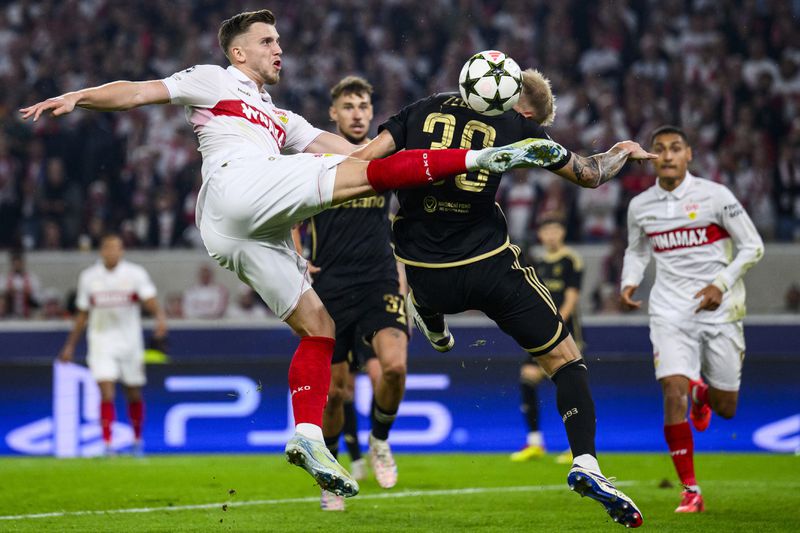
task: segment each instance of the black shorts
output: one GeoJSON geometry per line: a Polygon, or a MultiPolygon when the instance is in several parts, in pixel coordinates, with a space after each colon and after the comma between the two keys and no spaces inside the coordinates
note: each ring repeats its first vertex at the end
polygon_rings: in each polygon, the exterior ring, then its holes
{"type": "Polygon", "coordinates": [[[336,325],[336,343],[332,360],[333,364],[349,361],[348,355],[351,351],[356,359],[363,357],[366,348],[371,352],[371,341],[375,334],[382,329],[392,327],[400,330],[408,334],[408,323],[406,315],[404,298],[399,294],[397,283],[383,282],[354,288],[343,296],[332,299],[321,299],[336,325]]]}
{"type": "Polygon", "coordinates": [[[508,249],[491,257],[461,266],[441,269],[422,268],[406,265],[406,274],[416,302],[422,307],[441,313],[452,314],[470,310],[481,310],[533,357],[549,352],[569,335],[549,292],[531,267],[526,264],[518,247],[512,244],[508,249]]]}

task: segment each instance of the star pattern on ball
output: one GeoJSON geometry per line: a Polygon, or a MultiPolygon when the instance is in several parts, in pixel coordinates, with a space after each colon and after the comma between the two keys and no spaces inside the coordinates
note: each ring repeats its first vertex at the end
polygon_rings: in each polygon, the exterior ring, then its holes
{"type": "Polygon", "coordinates": [[[486,110],[497,110],[504,111],[504,104],[512,98],[512,95],[506,98],[502,98],[499,92],[500,91],[496,91],[493,98],[482,98],[489,106],[486,110]]]}
{"type": "Polygon", "coordinates": [[[467,95],[472,94],[477,94],[474,88],[477,83],[481,78],[481,77],[474,78],[470,78],[469,73],[467,73],[466,78],[461,84],[464,90],[467,95]]]}

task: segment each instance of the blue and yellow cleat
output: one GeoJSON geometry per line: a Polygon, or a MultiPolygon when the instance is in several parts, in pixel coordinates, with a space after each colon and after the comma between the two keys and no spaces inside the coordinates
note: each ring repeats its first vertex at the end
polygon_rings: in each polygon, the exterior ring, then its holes
{"type": "Polygon", "coordinates": [[[614,521],[626,527],[635,528],[641,526],[644,520],[641,513],[632,500],[619,490],[608,480],[601,475],[589,471],[577,466],[573,466],[568,475],[567,479],[570,489],[581,495],[595,500],[602,504],[614,521]]]}
{"type": "Polygon", "coordinates": [[[285,452],[288,462],[304,469],[312,476],[321,488],[339,496],[350,497],[357,495],[359,491],[359,485],[331,454],[323,442],[310,439],[301,435],[295,434],[285,447],[285,452]]]}

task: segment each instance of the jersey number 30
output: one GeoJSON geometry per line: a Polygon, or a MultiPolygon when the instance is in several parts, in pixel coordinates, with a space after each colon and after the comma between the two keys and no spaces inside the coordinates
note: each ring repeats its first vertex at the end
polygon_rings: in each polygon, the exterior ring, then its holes
{"type": "MultiPolygon", "coordinates": [[[[454,148],[453,143],[457,118],[452,114],[432,113],[427,116],[423,126],[423,132],[434,134],[437,125],[442,123],[442,138],[438,141],[431,141],[430,149],[439,149],[454,148]]],[[[473,149],[473,141],[476,132],[482,134],[482,148],[494,146],[496,132],[493,127],[477,120],[470,120],[463,128],[460,145],[461,149],[473,149]]],[[[455,179],[456,186],[463,190],[471,192],[480,192],[485,188],[489,175],[486,170],[479,171],[475,180],[468,179],[467,173],[458,174],[455,179]]],[[[435,184],[445,183],[441,181],[435,184]]]]}

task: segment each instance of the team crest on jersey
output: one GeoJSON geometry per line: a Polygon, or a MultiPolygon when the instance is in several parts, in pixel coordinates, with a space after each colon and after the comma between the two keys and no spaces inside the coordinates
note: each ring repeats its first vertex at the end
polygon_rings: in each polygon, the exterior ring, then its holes
{"type": "Polygon", "coordinates": [[[690,220],[695,220],[697,217],[697,212],[700,208],[700,205],[697,203],[688,203],[684,205],[684,210],[690,220]]]}
{"type": "Polygon", "coordinates": [[[281,110],[275,109],[274,112],[277,116],[279,121],[283,123],[284,125],[288,124],[289,120],[288,116],[285,112],[281,110]]]}
{"type": "Polygon", "coordinates": [[[424,210],[428,213],[433,213],[437,210],[438,203],[435,197],[431,196],[424,197],[423,206],[424,210]]]}

